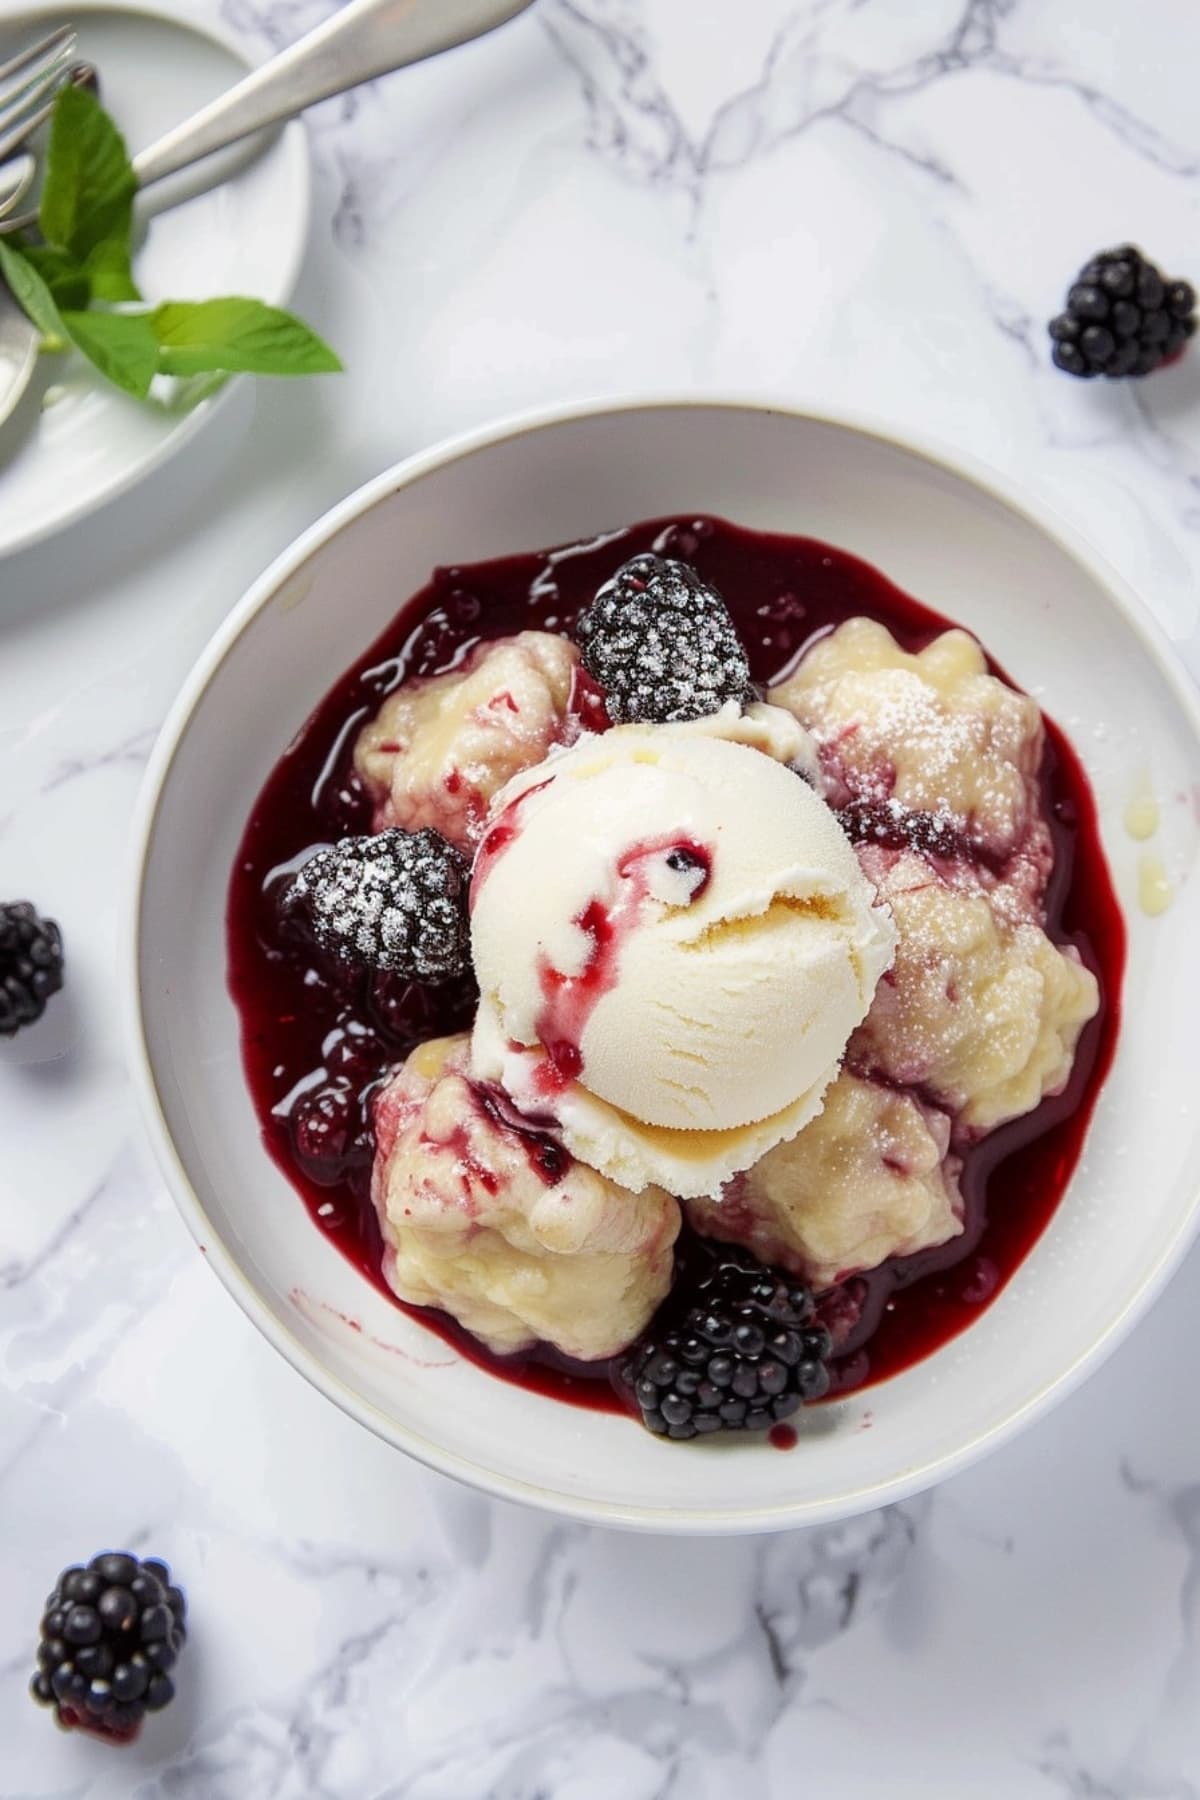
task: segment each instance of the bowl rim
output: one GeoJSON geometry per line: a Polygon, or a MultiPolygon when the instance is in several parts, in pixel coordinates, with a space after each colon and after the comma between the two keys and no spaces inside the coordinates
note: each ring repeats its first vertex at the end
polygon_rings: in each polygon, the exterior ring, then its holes
{"type": "Polygon", "coordinates": [[[1068,519],[982,460],[933,438],[850,409],[781,404],[750,394],[668,392],[606,396],[521,410],[484,426],[454,434],[399,461],[334,504],[275,558],[223,619],[196,660],[163,722],[149,760],[133,816],[119,959],[124,1044],[139,1110],[159,1168],[188,1229],[230,1295],[284,1359],[326,1398],[379,1437],[435,1471],[488,1494],[586,1523],[692,1535],[734,1535],[829,1522],[903,1500],[967,1468],[1072,1393],[1122,1341],[1172,1276],[1200,1228],[1200,1189],[1192,1196],[1160,1258],[1090,1346],[1001,1419],[946,1453],[833,1498],[688,1511],[588,1499],[497,1472],[393,1420],[336,1376],[279,1320],[224,1244],[196,1194],[167,1126],[146,1038],[139,974],[144,881],[167,778],[197,705],[244,633],[284,584],[324,545],[390,495],[465,457],[519,437],[600,416],[678,409],[759,413],[842,430],[915,457],[978,490],[1048,538],[1101,588],[1160,670],[1200,743],[1200,693],[1164,631],[1126,580],[1068,519]]]}

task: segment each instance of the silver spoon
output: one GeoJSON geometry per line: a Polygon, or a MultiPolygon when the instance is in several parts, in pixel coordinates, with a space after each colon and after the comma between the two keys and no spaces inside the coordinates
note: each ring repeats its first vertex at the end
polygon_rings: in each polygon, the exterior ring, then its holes
{"type": "MultiPolygon", "coordinates": [[[[525,10],[533,0],[352,0],[344,8],[132,159],[141,189],[267,127],[294,117],[312,105],[489,32],[525,10]]],[[[11,415],[32,374],[39,339],[36,331],[0,285],[0,424],[11,415]]],[[[0,234],[36,224],[36,214],[0,218],[0,234]]]]}
{"type": "Polygon", "coordinates": [[[0,422],[7,418],[18,403],[32,376],[37,359],[41,340],[37,331],[12,299],[6,287],[0,284],[0,422]]]}
{"type": "Polygon", "coordinates": [[[36,159],[27,152],[21,152],[0,166],[0,219],[4,218],[20,204],[32,186],[37,167],[36,159]]]}

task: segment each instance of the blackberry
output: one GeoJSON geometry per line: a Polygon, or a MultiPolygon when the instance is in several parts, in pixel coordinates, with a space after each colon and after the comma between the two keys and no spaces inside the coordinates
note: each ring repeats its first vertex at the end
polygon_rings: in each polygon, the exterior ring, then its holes
{"type": "Polygon", "coordinates": [[[853,798],[845,806],[835,809],[834,815],[852,844],[876,844],[889,849],[911,848],[929,856],[952,860],[978,853],[978,847],[964,832],[961,821],[949,814],[907,809],[893,798],[882,802],[853,798]]]}
{"type": "Polygon", "coordinates": [[[38,1703],[55,1706],[58,1724],[126,1742],[136,1736],[146,1712],[161,1710],[175,1694],[169,1673],[186,1639],[186,1603],[182,1591],[172,1584],[168,1566],[155,1558],[142,1561],[129,1554],[108,1552],[95,1556],[86,1568],[76,1565],[63,1572],[47,1600],[31,1691],[38,1703]]]}
{"type": "Polygon", "coordinates": [[[689,564],[646,553],[625,562],[579,617],[576,629],[585,668],[604,690],[608,714],[614,723],[660,723],[685,721],[714,713],[728,700],[744,701],[751,689],[747,656],[721,596],[689,564]]]}
{"type": "Polygon", "coordinates": [[[389,1059],[381,1038],[372,1028],[351,1015],[343,1015],[322,1042],[322,1062],[330,1076],[363,1085],[377,1078],[383,1071],[389,1059]]]}
{"type": "Polygon", "coordinates": [[[337,1186],[353,1168],[370,1165],[374,1146],[367,1121],[370,1090],[365,1101],[346,1081],[333,1081],[312,1089],[297,1100],[288,1117],[293,1153],[304,1173],[319,1186],[337,1186]]]}
{"type": "Polygon", "coordinates": [[[762,1431],[825,1394],[830,1380],[826,1362],[833,1348],[829,1332],[817,1322],[814,1298],[808,1287],[738,1249],[724,1247],[697,1282],[674,1292],[647,1335],[638,1341],[619,1365],[619,1380],[632,1391],[644,1423],[654,1433],[678,1440],[725,1431],[762,1431]]]}
{"type": "Polygon", "coordinates": [[[293,879],[283,901],[285,912],[303,918],[317,943],[347,963],[436,983],[462,975],[468,961],[467,865],[461,854],[435,831],[427,828],[415,833],[390,828],[373,835],[345,839],[310,857],[293,879]]]}
{"type": "Polygon", "coordinates": [[[41,918],[29,902],[0,903],[0,1036],[13,1036],[22,1027],[36,1022],[43,1015],[48,999],[63,986],[63,952],[61,934],[56,923],[41,918]]]}
{"type": "Polygon", "coordinates": [[[462,977],[432,989],[420,983],[384,973],[372,976],[368,997],[368,1017],[385,1039],[388,1051],[385,1061],[394,1062],[402,1059],[419,1043],[430,1037],[449,1035],[470,1029],[478,1006],[479,994],[472,969],[468,969],[462,977]]]}
{"type": "Polygon", "coordinates": [[[1195,329],[1195,293],[1189,282],[1169,280],[1132,244],[1097,254],[1080,272],[1069,291],[1065,310],[1049,322],[1049,334],[1053,341],[1052,360],[1059,369],[1084,379],[1101,374],[1111,379],[1149,374],[1180,353],[1195,329]]]}

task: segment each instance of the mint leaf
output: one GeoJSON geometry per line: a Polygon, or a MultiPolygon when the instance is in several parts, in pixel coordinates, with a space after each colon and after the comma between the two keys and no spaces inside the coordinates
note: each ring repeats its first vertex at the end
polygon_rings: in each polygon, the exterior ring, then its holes
{"type": "Polygon", "coordinates": [[[44,348],[59,349],[64,347],[65,336],[64,325],[49,286],[22,251],[16,249],[0,238],[0,271],[14,298],[42,335],[44,348]]]}
{"type": "Polygon", "coordinates": [[[47,157],[47,171],[38,217],[45,243],[27,251],[61,307],[82,311],[93,298],[114,302],[141,299],[131,271],[132,201],[137,183],[119,132],[91,93],[67,85],[56,96],[47,157]]]}
{"type": "Polygon", "coordinates": [[[90,92],[67,85],[56,95],[39,216],[43,243],[0,243],[0,275],[43,336],[46,349],[74,343],[105,378],[132,395],[145,398],[158,371],[189,380],[184,397],[194,400],[232,373],[303,375],[341,370],[341,362],[329,346],[294,315],[249,298],[233,297],[193,303],[171,302],[137,313],[91,309],[93,301],[116,303],[141,300],[130,267],[133,200],[137,184],[120,132],[90,92]]]}
{"type": "Polygon", "coordinates": [[[179,377],[213,370],[278,375],[304,375],[340,371],[343,365],[329,346],[303,322],[286,311],[249,298],[232,297],[192,303],[167,301],[148,315],[162,347],[160,371],[179,377]]]}
{"type": "Polygon", "coordinates": [[[129,236],[128,231],[124,238],[117,236],[105,238],[89,251],[83,263],[81,272],[90,296],[110,302],[139,301],[142,296],[133,279],[131,267],[129,236]]]}
{"type": "Polygon", "coordinates": [[[138,398],[145,398],[159,363],[159,344],[148,315],[89,311],[67,311],[62,316],[62,323],[71,339],[108,380],[138,398]]]}
{"type": "Polygon", "coordinates": [[[126,273],[132,229],[132,199],[138,185],[121,135],[94,95],[69,83],[56,96],[46,162],[46,174],[39,207],[39,225],[46,242],[83,263],[100,245],[111,245],[114,260],[123,248],[126,273]]]}
{"type": "Polygon", "coordinates": [[[91,294],[91,286],[88,276],[66,253],[46,245],[21,244],[19,252],[42,278],[59,308],[81,309],[87,307],[91,294]]]}

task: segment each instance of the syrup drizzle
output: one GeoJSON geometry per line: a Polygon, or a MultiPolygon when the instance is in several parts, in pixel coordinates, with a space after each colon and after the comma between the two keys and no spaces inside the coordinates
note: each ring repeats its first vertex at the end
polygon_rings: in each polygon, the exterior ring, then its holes
{"type": "Polygon", "coordinates": [[[583,1074],[582,1040],[590,1019],[601,999],[616,986],[623,946],[643,917],[656,861],[680,873],[698,872],[699,879],[688,885],[688,902],[695,902],[711,875],[711,853],[704,847],[672,835],[631,846],[617,861],[615,888],[608,896],[591,898],[572,921],[590,944],[581,968],[568,974],[558,969],[544,953],[537,968],[543,999],[536,1027],[538,1041],[546,1052],[546,1062],[539,1071],[538,1087],[548,1097],[558,1093],[583,1074]]]}

